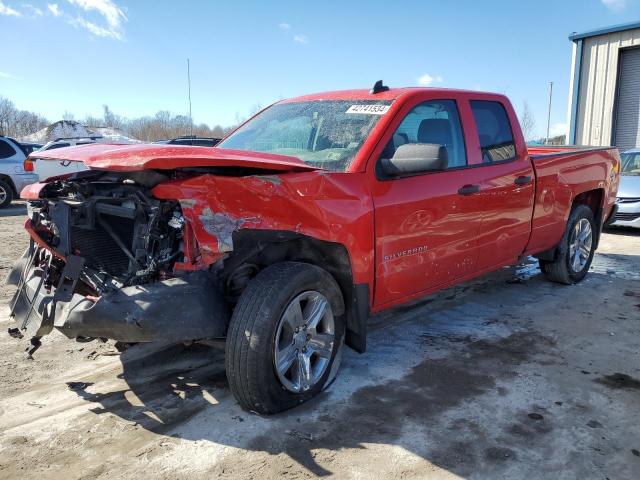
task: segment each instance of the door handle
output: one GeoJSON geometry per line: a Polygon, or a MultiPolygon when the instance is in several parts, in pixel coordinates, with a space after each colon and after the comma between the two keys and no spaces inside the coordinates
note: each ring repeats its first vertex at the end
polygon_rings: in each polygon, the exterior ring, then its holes
{"type": "Polygon", "coordinates": [[[530,176],[518,176],[514,181],[515,184],[520,186],[525,185],[531,183],[532,179],[532,177],[530,176]]]}
{"type": "Polygon", "coordinates": [[[458,190],[458,194],[466,196],[474,194],[479,192],[480,190],[480,186],[476,184],[468,184],[470,185],[465,185],[459,189],[458,190]]]}

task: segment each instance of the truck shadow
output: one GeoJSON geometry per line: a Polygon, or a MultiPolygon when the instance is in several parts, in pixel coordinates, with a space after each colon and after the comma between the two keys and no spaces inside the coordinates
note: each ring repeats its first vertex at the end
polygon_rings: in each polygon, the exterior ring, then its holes
{"type": "MultiPolygon", "coordinates": [[[[508,311],[538,301],[541,296],[556,295],[571,297],[571,289],[550,284],[534,272],[524,276],[505,269],[457,290],[449,289],[442,299],[389,313],[387,320],[402,324],[402,335],[392,328],[379,327],[372,331],[370,349],[365,356],[346,350],[341,373],[333,385],[317,398],[295,409],[270,417],[263,417],[240,410],[229,389],[224,370],[224,351],[206,346],[138,346],[121,354],[123,389],[100,392],[100,384],[68,384],[81,398],[101,405],[91,411],[97,414],[112,413],[155,434],[194,441],[201,440],[276,456],[286,454],[313,475],[326,476],[334,473],[328,469],[337,452],[347,449],[368,449],[377,444],[395,445],[424,459],[431,464],[464,477],[483,471],[495,472],[518,460],[518,447],[530,449],[543,456],[549,454],[548,438],[554,427],[541,407],[525,404],[516,409],[495,410],[490,418],[490,424],[505,424],[500,436],[487,438],[484,412],[488,407],[485,395],[507,395],[503,386],[518,376],[517,369],[527,363],[537,363],[539,368],[563,361],[554,339],[529,328],[512,324],[508,311]],[[437,426],[448,413],[463,406],[470,416],[455,419],[445,428],[437,426]],[[407,426],[421,431],[416,435],[407,435],[407,426]],[[500,304],[494,301],[500,291],[500,304]]],[[[247,464],[221,457],[212,473],[243,476],[247,474],[247,464]]],[[[594,283],[607,283],[606,275],[593,274],[594,283]]]]}
{"type": "Polygon", "coordinates": [[[219,398],[230,397],[224,366],[224,351],[207,346],[195,344],[188,347],[181,345],[140,345],[122,353],[120,357],[123,371],[118,377],[126,382],[126,388],[102,393],[90,393],[87,389],[95,384],[88,382],[69,382],[68,387],[87,401],[99,403],[100,407],[91,410],[97,414],[111,412],[128,421],[133,422],[154,433],[167,434],[172,428],[185,422],[195,414],[213,405],[219,405],[219,398]]]}
{"type": "Polygon", "coordinates": [[[5,217],[26,216],[27,214],[27,208],[25,202],[13,202],[8,206],[4,208],[0,209],[0,218],[5,217]]]}
{"type": "Polygon", "coordinates": [[[603,230],[605,233],[614,235],[631,236],[640,236],[640,229],[636,228],[628,227],[609,227],[603,230]]]}
{"type": "MultiPolygon", "coordinates": [[[[459,342],[462,354],[438,359],[427,359],[408,369],[407,373],[379,384],[369,384],[350,392],[347,384],[359,381],[353,376],[358,370],[367,375],[361,356],[347,355],[350,367],[329,390],[310,402],[290,411],[270,417],[256,416],[240,409],[229,391],[220,353],[203,346],[170,347],[131,361],[123,354],[123,378],[129,388],[105,393],[88,393],[91,384],[71,385],[82,398],[101,405],[92,410],[95,414],[112,413],[127,421],[134,422],[153,433],[192,441],[203,440],[276,456],[284,453],[314,475],[325,476],[332,474],[325,460],[333,453],[348,449],[366,449],[373,444],[396,445],[440,467],[462,476],[469,475],[483,463],[486,451],[497,451],[506,458],[516,459],[511,444],[521,439],[515,434],[510,442],[450,444],[452,438],[444,438],[439,430],[429,431],[429,427],[448,411],[485,393],[496,391],[498,381],[514,376],[514,369],[544,348],[553,347],[553,340],[533,332],[517,332],[504,338],[473,340],[475,331],[472,327],[459,342]],[[408,421],[425,429],[425,436],[440,447],[433,449],[416,443],[402,434],[408,421]],[[157,364],[166,367],[162,374],[157,371],[157,364]]],[[[539,426],[524,413],[515,420],[521,429],[535,431],[539,426]]],[[[242,475],[244,468],[223,458],[217,468],[242,475]]],[[[472,420],[462,422],[455,430],[474,429],[472,420]]]]}

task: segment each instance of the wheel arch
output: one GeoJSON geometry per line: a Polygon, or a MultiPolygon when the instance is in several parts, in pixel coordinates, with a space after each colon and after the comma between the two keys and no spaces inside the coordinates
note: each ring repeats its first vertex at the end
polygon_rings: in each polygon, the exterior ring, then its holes
{"type": "MultiPolygon", "coordinates": [[[[600,238],[603,226],[603,204],[605,196],[604,189],[598,188],[584,191],[578,194],[572,199],[570,207],[564,224],[568,222],[572,212],[577,205],[584,205],[590,208],[593,213],[595,224],[594,234],[595,248],[598,248],[600,238]]],[[[546,261],[554,261],[558,252],[558,244],[548,250],[535,254],[534,257],[546,261]]]]}
{"type": "Polygon", "coordinates": [[[577,205],[584,205],[589,207],[593,213],[595,224],[595,248],[598,248],[600,238],[603,226],[605,192],[603,188],[597,188],[595,189],[585,191],[575,196],[572,202],[571,209],[572,209],[577,205]]]}
{"type": "Polygon", "coordinates": [[[4,174],[0,174],[0,180],[5,181],[11,188],[14,195],[14,196],[18,196],[19,191],[18,193],[17,191],[14,183],[12,179],[9,175],[4,174]]]}
{"type": "Polygon", "coordinates": [[[343,311],[346,322],[346,344],[358,352],[364,352],[366,348],[366,323],[369,313],[369,284],[354,284],[351,258],[345,246],[339,243],[321,240],[298,233],[289,231],[250,229],[240,229],[233,233],[234,250],[224,259],[218,271],[229,298],[233,302],[257,273],[267,267],[276,263],[287,261],[294,261],[316,265],[327,271],[336,281],[342,294],[344,305],[343,311]]]}

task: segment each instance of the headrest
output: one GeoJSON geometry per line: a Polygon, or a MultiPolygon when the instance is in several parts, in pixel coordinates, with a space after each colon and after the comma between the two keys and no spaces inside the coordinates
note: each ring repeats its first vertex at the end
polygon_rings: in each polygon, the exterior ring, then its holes
{"type": "Polygon", "coordinates": [[[448,146],[452,145],[452,137],[450,121],[446,119],[426,119],[421,122],[418,130],[417,139],[419,143],[425,143],[438,144],[448,146]]]}

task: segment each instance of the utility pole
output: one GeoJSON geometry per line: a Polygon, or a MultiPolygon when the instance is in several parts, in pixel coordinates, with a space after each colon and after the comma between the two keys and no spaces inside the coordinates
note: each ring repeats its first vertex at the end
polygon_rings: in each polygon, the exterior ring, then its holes
{"type": "Polygon", "coordinates": [[[549,82],[549,99],[548,110],[547,129],[546,136],[545,145],[548,145],[549,141],[550,129],[550,124],[551,110],[552,102],[553,86],[553,82],[549,82]]]}
{"type": "Polygon", "coordinates": [[[190,130],[190,135],[193,136],[193,127],[192,112],[191,93],[190,72],[190,61],[188,57],[187,59],[187,64],[188,86],[188,94],[189,108],[190,130]]]}

